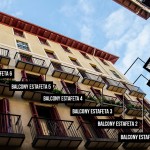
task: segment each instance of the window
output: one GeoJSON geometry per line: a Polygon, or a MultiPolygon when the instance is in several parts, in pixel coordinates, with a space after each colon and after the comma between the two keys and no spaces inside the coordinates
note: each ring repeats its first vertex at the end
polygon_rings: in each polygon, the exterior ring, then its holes
{"type": "Polygon", "coordinates": [[[63,71],[63,70],[60,63],[52,62],[51,62],[53,67],[54,67],[55,70],[63,71]]]}
{"type": "Polygon", "coordinates": [[[26,74],[28,81],[35,82],[41,81],[40,80],[40,76],[30,74],[26,74]]]}
{"type": "Polygon", "coordinates": [[[110,70],[113,74],[114,76],[120,79],[122,78],[115,72],[116,71],[110,70]]]}
{"type": "Polygon", "coordinates": [[[83,78],[88,78],[88,77],[85,71],[83,70],[78,69],[78,70],[80,74],[83,78]]]}
{"type": "Polygon", "coordinates": [[[56,54],[55,56],[54,52],[46,52],[46,53],[48,57],[53,59],[57,59],[56,54]]]}
{"type": "Polygon", "coordinates": [[[90,59],[88,55],[86,54],[88,53],[82,52],[80,50],[80,53],[85,57],[83,58],[90,59]]]}
{"type": "Polygon", "coordinates": [[[100,59],[103,64],[109,66],[106,62],[105,60],[101,59],[100,59]]]}
{"type": "Polygon", "coordinates": [[[67,46],[61,45],[64,51],[71,53],[71,52],[68,48],[67,46]]]}
{"type": "Polygon", "coordinates": [[[74,65],[79,66],[81,66],[77,60],[73,58],[70,58],[70,59],[74,65]]]}
{"type": "Polygon", "coordinates": [[[45,45],[49,46],[49,45],[46,39],[45,39],[38,37],[40,41],[40,43],[45,45]]]}
{"type": "Polygon", "coordinates": [[[23,31],[15,29],[14,30],[14,34],[21,37],[25,37],[23,33],[23,31]]]}
{"type": "Polygon", "coordinates": [[[27,55],[27,54],[20,53],[20,57],[21,61],[26,62],[33,63],[32,58],[32,56],[31,55],[27,55]]]}
{"type": "Polygon", "coordinates": [[[30,51],[29,48],[28,44],[24,42],[18,41],[17,40],[17,44],[18,48],[19,48],[26,51],[30,51]]]}
{"type": "Polygon", "coordinates": [[[90,64],[93,69],[98,72],[102,72],[101,71],[96,65],[90,64]]]}

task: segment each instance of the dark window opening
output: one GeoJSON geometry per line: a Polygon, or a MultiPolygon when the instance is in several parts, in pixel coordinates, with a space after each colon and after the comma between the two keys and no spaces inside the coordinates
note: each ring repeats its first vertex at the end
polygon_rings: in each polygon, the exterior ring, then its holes
{"type": "Polygon", "coordinates": [[[77,60],[75,59],[70,58],[70,59],[74,65],[79,66],[81,66],[77,60]]]}
{"type": "Polygon", "coordinates": [[[40,38],[39,39],[41,44],[43,44],[49,46],[49,45],[46,39],[40,38]]]}
{"type": "Polygon", "coordinates": [[[68,89],[71,94],[75,94],[76,92],[77,88],[75,84],[67,83],[66,84],[68,89]]]}
{"type": "Polygon", "coordinates": [[[88,55],[84,52],[80,52],[82,51],[79,52],[83,55],[84,58],[89,59],[90,59],[88,55]]]}
{"type": "Polygon", "coordinates": [[[23,33],[23,31],[15,29],[14,30],[14,34],[21,37],[25,37],[23,33]]]}
{"type": "Polygon", "coordinates": [[[30,55],[25,54],[21,53],[20,52],[20,57],[23,62],[26,62],[33,63],[32,58],[32,56],[30,55]]]}
{"type": "Polygon", "coordinates": [[[87,76],[85,71],[83,70],[78,69],[79,72],[83,78],[86,78],[87,76]]]}
{"type": "Polygon", "coordinates": [[[53,62],[51,62],[55,70],[63,71],[63,70],[61,66],[61,64],[53,62]]]}
{"type": "Polygon", "coordinates": [[[31,82],[35,81],[33,82],[41,81],[40,78],[40,76],[38,76],[30,74],[26,74],[28,81],[33,81],[31,82]]]}
{"type": "Polygon", "coordinates": [[[46,53],[48,57],[53,59],[57,59],[56,54],[55,56],[54,52],[46,52],[46,53]]]}
{"type": "Polygon", "coordinates": [[[110,66],[104,61],[106,60],[100,59],[103,64],[107,66],[110,66]]]}
{"type": "Polygon", "coordinates": [[[71,52],[68,48],[67,46],[61,45],[61,46],[65,52],[67,52],[71,53],[71,52]]]}
{"type": "Polygon", "coordinates": [[[101,72],[102,73],[100,69],[95,65],[90,64],[93,69],[98,72],[101,72]]]}
{"type": "Polygon", "coordinates": [[[115,72],[116,71],[110,70],[113,74],[114,76],[120,79],[122,78],[115,72]]]}

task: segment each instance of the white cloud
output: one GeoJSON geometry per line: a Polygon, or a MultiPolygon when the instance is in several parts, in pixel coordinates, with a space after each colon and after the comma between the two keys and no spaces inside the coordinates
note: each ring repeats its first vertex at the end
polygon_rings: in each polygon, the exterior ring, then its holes
{"type": "Polygon", "coordinates": [[[80,40],[83,42],[90,44],[92,43],[93,31],[93,24],[94,24],[92,20],[92,18],[94,11],[94,7],[90,1],[84,0],[77,0],[75,4],[74,5],[67,3],[66,3],[60,8],[60,12],[64,14],[67,18],[68,17],[72,19],[73,18],[77,18],[79,19],[75,22],[74,26],[77,26],[79,28],[80,34],[80,40]]]}
{"type": "Polygon", "coordinates": [[[89,2],[91,1],[83,0],[79,0],[78,5],[78,6],[83,13],[89,15],[94,12],[94,7],[91,5],[93,4],[89,2]]]}
{"type": "Polygon", "coordinates": [[[0,3],[0,9],[2,10],[6,10],[10,8],[14,0],[1,0],[0,3]]]}
{"type": "MultiPolygon", "coordinates": [[[[145,61],[150,57],[150,41],[150,30],[149,25],[150,27],[150,22],[140,18],[140,17],[133,14],[129,11],[128,12],[123,9],[118,9],[120,10],[117,10],[108,17],[105,21],[104,28],[107,38],[108,41],[104,48],[104,49],[120,56],[120,59],[117,64],[117,68],[123,73],[125,72],[134,61],[137,57],[139,57],[145,61]]],[[[143,63],[139,61],[137,61],[127,74],[128,79],[133,82],[140,74],[146,74],[143,68],[143,63]]],[[[138,86],[142,86],[146,87],[145,82],[144,84],[138,83],[142,84],[138,86]]]]}
{"type": "Polygon", "coordinates": [[[23,12],[22,11],[18,11],[11,14],[13,16],[19,17],[23,15],[23,12]]]}
{"type": "Polygon", "coordinates": [[[116,38],[122,35],[123,33],[124,35],[124,33],[130,24],[130,21],[132,17],[124,14],[126,13],[124,9],[120,9],[116,11],[111,14],[110,15],[106,20],[104,28],[105,31],[107,36],[111,38],[111,37],[116,38]]]}
{"type": "Polygon", "coordinates": [[[84,26],[83,24],[80,30],[81,34],[81,41],[84,41],[86,43],[91,43],[91,41],[93,33],[92,29],[87,25],[84,24],[84,26]]]}

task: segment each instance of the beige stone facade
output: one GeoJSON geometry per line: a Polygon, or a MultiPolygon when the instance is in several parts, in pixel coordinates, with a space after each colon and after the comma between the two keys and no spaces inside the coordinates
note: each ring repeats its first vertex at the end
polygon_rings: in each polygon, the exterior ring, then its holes
{"type": "MultiPolygon", "coordinates": [[[[107,60],[100,60],[98,57],[88,53],[84,54],[89,58],[84,57],[78,49],[67,46],[69,52],[65,51],[59,42],[55,42],[44,38],[48,44],[48,45],[40,43],[39,36],[23,30],[20,30],[24,37],[14,34],[14,27],[0,23],[0,52],[7,49],[9,53],[10,62],[6,64],[2,62],[4,69],[15,69],[15,81],[21,81],[23,77],[21,71],[24,70],[26,74],[38,76],[42,75],[45,81],[52,81],[57,87],[57,89],[61,90],[65,93],[64,87],[61,80],[67,84],[76,82],[81,91],[89,91],[93,97],[95,94],[91,88],[92,86],[95,91],[99,91],[99,95],[106,95],[106,99],[115,101],[116,111],[115,116],[118,117],[122,116],[129,120],[135,118],[142,120],[142,100],[144,100],[146,104],[145,93],[136,88],[132,84],[122,73],[117,70],[112,62],[107,60]],[[124,97],[135,105],[141,106],[139,109],[128,108],[128,102],[124,103],[124,97]],[[25,50],[27,47],[19,48],[17,45],[17,41],[28,43],[29,50],[25,50]],[[50,62],[56,62],[62,64],[61,71],[56,72],[55,67],[50,62]],[[32,60],[24,60],[20,53],[30,57],[32,60]],[[79,73],[79,70],[84,70],[87,74],[86,78],[79,73]],[[116,104],[119,100],[124,106],[117,106],[116,104]],[[66,75],[56,77],[58,74],[63,72],[66,75]],[[71,60],[76,60],[79,66],[74,64],[71,60]],[[48,52],[52,54],[52,58],[48,57],[48,52]],[[96,67],[97,71],[92,67],[92,65],[96,67]],[[66,76],[68,75],[72,76],[70,78],[66,76]],[[116,96],[121,94],[120,98],[116,96]],[[42,60],[42,64],[38,59],[42,60]],[[99,86],[100,83],[103,86],[99,86]]],[[[70,116],[70,107],[65,104],[44,104],[39,101],[39,93],[35,91],[26,91],[23,96],[23,91],[17,91],[11,95],[9,89],[0,83],[0,89],[2,89],[0,96],[1,99],[6,98],[9,102],[9,113],[19,115],[21,116],[24,137],[23,144],[19,140],[20,137],[15,139],[15,132],[12,139],[10,136],[10,132],[6,133],[7,137],[4,139],[1,135],[1,129],[0,132],[0,149],[12,149],[13,144],[19,142],[18,143],[22,145],[17,150],[30,150],[38,148],[42,150],[47,147],[49,149],[67,149],[73,147],[80,150],[86,149],[84,143],[88,143],[87,149],[91,148],[95,149],[114,148],[122,149],[122,143],[116,142],[116,138],[119,131],[117,129],[113,130],[102,129],[106,135],[99,137],[90,137],[94,142],[89,143],[84,133],[86,132],[83,126],[75,116],[70,116]],[[51,125],[51,129],[48,128],[44,119],[39,119],[38,122],[32,120],[32,124],[28,125],[31,118],[35,115],[31,110],[30,101],[35,106],[39,106],[50,107],[54,106],[57,110],[61,119],[64,120],[73,121],[75,127],[71,126],[71,130],[67,124],[63,129],[63,133],[67,131],[67,135],[61,136],[57,135],[53,136],[54,140],[48,138],[52,136],[51,135],[49,130],[53,131],[55,127],[51,125]],[[32,126],[35,133],[38,127],[40,130],[44,130],[41,138],[37,138],[37,142],[32,145],[33,139],[32,138],[30,129],[32,126]],[[74,139],[75,135],[71,132],[77,133],[77,139],[74,139]],[[82,141],[80,144],[80,137],[82,141]],[[10,138],[8,142],[8,137],[10,138]]],[[[100,106],[100,102],[89,100],[86,105],[100,106]]],[[[148,113],[145,109],[145,120],[149,123],[148,113]]],[[[0,57],[6,61],[8,59],[0,53],[0,57]]],[[[15,120],[15,124],[11,126],[11,122],[9,127],[16,127],[18,122],[15,120]]],[[[60,129],[63,123],[57,122],[60,129]]],[[[90,130],[92,126],[87,125],[88,130],[90,130]]],[[[103,118],[107,119],[109,117],[99,117],[97,118],[103,118]]],[[[139,146],[135,144],[135,149],[139,146]]],[[[109,105],[106,101],[105,106],[109,105]]],[[[39,114],[42,113],[39,108],[39,114]]],[[[95,129],[96,131],[100,133],[101,132],[95,129]]],[[[5,122],[0,121],[1,124],[5,122]]],[[[145,108],[147,107],[145,103],[145,108]]]]}

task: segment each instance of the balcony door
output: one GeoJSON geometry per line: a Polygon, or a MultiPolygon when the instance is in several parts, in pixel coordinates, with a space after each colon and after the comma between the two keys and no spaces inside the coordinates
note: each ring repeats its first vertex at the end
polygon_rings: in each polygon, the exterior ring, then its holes
{"type": "Polygon", "coordinates": [[[22,81],[26,81],[30,82],[28,81],[34,82],[41,81],[45,81],[44,76],[42,75],[39,76],[37,75],[26,73],[25,69],[24,71],[23,69],[21,72],[22,77],[22,81]]]}
{"type": "Polygon", "coordinates": [[[71,94],[75,94],[77,90],[77,88],[74,82],[73,84],[70,83],[66,83],[66,85],[70,93],[71,94]]]}
{"type": "Polygon", "coordinates": [[[3,98],[5,99],[0,100],[0,133],[8,133],[12,131],[11,121],[9,116],[8,115],[9,111],[10,111],[9,107],[9,103],[8,99],[7,99],[3,98]]]}
{"type": "Polygon", "coordinates": [[[64,71],[63,70],[61,66],[61,64],[53,62],[52,63],[52,64],[54,68],[54,70],[64,71]]]}
{"type": "Polygon", "coordinates": [[[36,113],[32,115],[35,116],[37,118],[36,121],[37,122],[34,122],[36,130],[37,130],[39,134],[43,135],[56,136],[67,136],[67,134],[65,128],[63,124],[63,122],[62,122],[56,107],[52,106],[53,107],[49,107],[34,105],[33,103],[29,104],[32,105],[31,110],[32,112],[36,112],[36,113]]]}
{"type": "Polygon", "coordinates": [[[80,124],[82,124],[83,135],[84,133],[85,137],[85,138],[89,139],[90,138],[108,138],[108,136],[104,130],[105,129],[101,129],[96,127],[96,122],[95,124],[97,117],[95,116],[78,116],[77,119],[80,124]]]}
{"type": "Polygon", "coordinates": [[[33,63],[32,56],[30,55],[20,53],[20,58],[23,62],[32,63],[33,63]]]}

